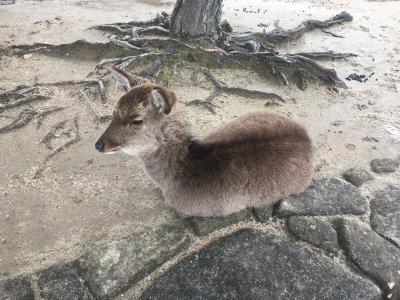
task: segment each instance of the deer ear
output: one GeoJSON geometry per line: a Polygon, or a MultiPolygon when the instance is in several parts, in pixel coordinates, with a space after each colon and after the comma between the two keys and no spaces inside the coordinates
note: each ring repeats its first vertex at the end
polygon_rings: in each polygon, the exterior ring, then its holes
{"type": "Polygon", "coordinates": [[[151,101],[152,105],[156,108],[159,113],[163,113],[168,114],[171,112],[172,108],[176,102],[176,96],[174,92],[168,89],[164,88],[156,88],[151,91],[151,101]]]}
{"type": "Polygon", "coordinates": [[[128,72],[117,67],[113,66],[111,69],[111,72],[113,76],[122,88],[126,91],[137,85],[143,83],[148,81],[142,77],[136,76],[128,72]]]}

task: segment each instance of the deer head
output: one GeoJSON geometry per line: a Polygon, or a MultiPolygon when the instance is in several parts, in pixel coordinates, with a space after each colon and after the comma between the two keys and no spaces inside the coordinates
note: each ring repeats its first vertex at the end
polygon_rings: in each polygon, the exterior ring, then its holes
{"type": "Polygon", "coordinates": [[[153,84],[147,80],[136,76],[113,66],[112,74],[120,85],[126,92],[118,101],[116,105],[111,123],[95,144],[96,149],[100,152],[109,154],[121,151],[131,155],[137,155],[147,150],[156,144],[156,136],[155,132],[159,129],[163,120],[171,111],[177,100],[174,92],[164,87],[153,84]]]}

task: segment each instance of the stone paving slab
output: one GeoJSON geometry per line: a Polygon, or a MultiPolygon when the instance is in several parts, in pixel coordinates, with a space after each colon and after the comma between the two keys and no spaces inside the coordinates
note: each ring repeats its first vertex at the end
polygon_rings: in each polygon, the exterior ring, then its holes
{"type": "Polygon", "coordinates": [[[375,159],[371,161],[370,166],[371,164],[371,169],[376,173],[380,174],[384,173],[388,173],[395,172],[398,167],[399,167],[400,163],[398,160],[391,159],[387,158],[382,158],[384,159],[375,159]]]}
{"type": "Polygon", "coordinates": [[[339,222],[339,230],[343,246],[344,246],[349,257],[367,276],[375,280],[379,283],[382,289],[389,292],[396,284],[400,279],[400,249],[394,246],[364,224],[354,220],[341,219],[339,222]]]}
{"type": "Polygon", "coordinates": [[[357,168],[351,168],[343,173],[343,178],[350,183],[357,187],[359,187],[365,183],[374,179],[372,175],[367,171],[365,169],[357,168]]]}
{"type": "Polygon", "coordinates": [[[86,289],[78,276],[77,271],[77,266],[76,262],[70,264],[58,266],[53,267],[38,273],[37,274],[37,281],[38,287],[40,291],[40,296],[44,299],[74,300],[85,299],[89,297],[86,289]]]}
{"type": "Polygon", "coordinates": [[[128,237],[127,239],[117,244],[109,245],[103,248],[93,250],[79,260],[79,272],[89,286],[91,292],[99,299],[108,299],[117,296],[162,264],[189,245],[190,241],[190,237],[182,222],[177,222],[174,224],[168,224],[158,227],[155,231],[151,228],[145,228],[128,237]]]}
{"type": "Polygon", "coordinates": [[[380,289],[370,281],[353,273],[348,269],[336,263],[332,260],[291,240],[281,231],[267,233],[249,229],[245,229],[224,237],[186,258],[164,274],[158,279],[142,294],[141,299],[259,299],[347,299],[356,300],[381,299],[380,289]]]}
{"type": "Polygon", "coordinates": [[[34,293],[30,283],[26,279],[22,278],[8,278],[6,279],[0,279],[0,300],[30,300],[34,299],[34,293]]]}
{"type": "Polygon", "coordinates": [[[349,214],[353,214],[357,215],[364,214],[367,210],[368,204],[366,199],[355,186],[341,179],[333,178],[324,179],[315,181],[307,190],[300,194],[287,197],[279,203],[278,215],[282,217],[287,217],[293,215],[326,215],[349,214]]]}
{"type": "Polygon", "coordinates": [[[341,249],[339,245],[336,231],[333,227],[329,221],[323,220],[318,219],[314,217],[299,217],[295,216],[289,218],[288,223],[289,230],[297,237],[302,240],[307,242],[327,251],[332,252],[337,252],[341,249]]]}
{"type": "Polygon", "coordinates": [[[371,225],[374,230],[383,236],[389,239],[395,243],[400,247],[400,186],[389,185],[385,188],[375,193],[375,196],[371,202],[371,225]]]}

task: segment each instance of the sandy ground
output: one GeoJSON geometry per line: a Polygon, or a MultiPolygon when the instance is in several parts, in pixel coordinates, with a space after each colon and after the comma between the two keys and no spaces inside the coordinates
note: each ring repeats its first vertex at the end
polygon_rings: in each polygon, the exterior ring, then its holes
{"type": "MultiPolygon", "coordinates": [[[[39,91],[52,96],[50,100],[35,105],[36,109],[60,105],[64,110],[47,118],[39,130],[34,122],[19,130],[0,135],[0,276],[21,274],[45,267],[62,260],[74,258],[95,245],[128,236],[136,227],[157,226],[174,218],[173,213],[164,207],[160,193],[143,172],[139,161],[123,156],[101,156],[92,146],[107,124],[96,125],[85,97],[89,97],[89,101],[99,114],[106,115],[112,111],[113,104],[121,92],[110,84],[107,88],[108,102],[102,104],[88,93],[77,88],[45,87],[39,91]],[[67,119],[65,126],[57,132],[52,145],[54,148],[71,138],[74,116],[78,116],[81,140],[66,151],[60,153],[44,166],[43,161],[50,151],[40,142],[53,125],[67,119]],[[40,179],[31,179],[40,166],[46,167],[40,179]]],[[[310,86],[305,92],[293,87],[286,88],[265,80],[249,70],[213,70],[216,76],[228,84],[275,92],[287,99],[287,104],[269,109],[291,117],[307,127],[314,141],[316,177],[339,176],[345,169],[356,166],[367,167],[371,159],[385,157],[394,158],[400,155],[400,13],[400,2],[396,1],[299,1],[251,1],[230,0],[224,2],[224,15],[237,31],[263,30],[259,23],[267,25],[266,31],[273,29],[275,21],[280,20],[279,26],[289,28],[308,18],[325,19],[345,10],[354,16],[353,22],[329,30],[345,38],[336,38],[318,31],[313,32],[281,49],[282,52],[316,51],[331,50],[356,53],[359,57],[324,63],[338,70],[339,77],[344,78],[353,73],[372,75],[368,82],[346,81],[349,89],[341,89],[338,94],[320,86],[310,86]]],[[[97,24],[149,19],[161,10],[171,11],[174,1],[73,1],[19,1],[14,5],[0,6],[0,47],[38,42],[65,43],[84,38],[93,41],[106,41],[107,37],[101,32],[88,28],[97,24]]],[[[85,78],[99,59],[94,53],[89,52],[81,55],[60,57],[35,54],[22,57],[0,56],[0,92],[12,89],[17,85],[85,78]]],[[[248,111],[264,109],[263,101],[231,96],[220,96],[215,100],[218,107],[216,116],[196,107],[181,105],[194,131],[201,136],[218,126],[248,111]]],[[[172,81],[172,86],[183,103],[207,97],[212,87],[202,78],[195,87],[187,80],[191,75],[192,69],[177,70],[172,81]]],[[[11,118],[19,114],[21,109],[0,113],[0,127],[9,123],[11,118]]],[[[384,179],[394,181],[400,176],[398,172],[384,179]]]]}

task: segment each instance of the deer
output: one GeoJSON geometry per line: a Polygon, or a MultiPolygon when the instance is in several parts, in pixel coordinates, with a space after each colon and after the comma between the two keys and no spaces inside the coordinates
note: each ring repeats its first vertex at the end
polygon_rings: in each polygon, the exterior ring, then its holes
{"type": "Polygon", "coordinates": [[[176,94],[169,88],[153,83],[148,80],[113,66],[111,72],[121,87],[125,90],[125,94],[117,101],[110,124],[95,144],[95,149],[104,154],[123,153],[140,158],[143,162],[146,173],[161,190],[166,205],[173,208],[181,215],[207,217],[228,215],[244,209],[266,205],[272,205],[287,196],[303,192],[310,185],[313,174],[313,155],[311,138],[303,127],[286,117],[265,110],[245,114],[222,126],[201,139],[194,137],[179,108],[176,94]]]}

